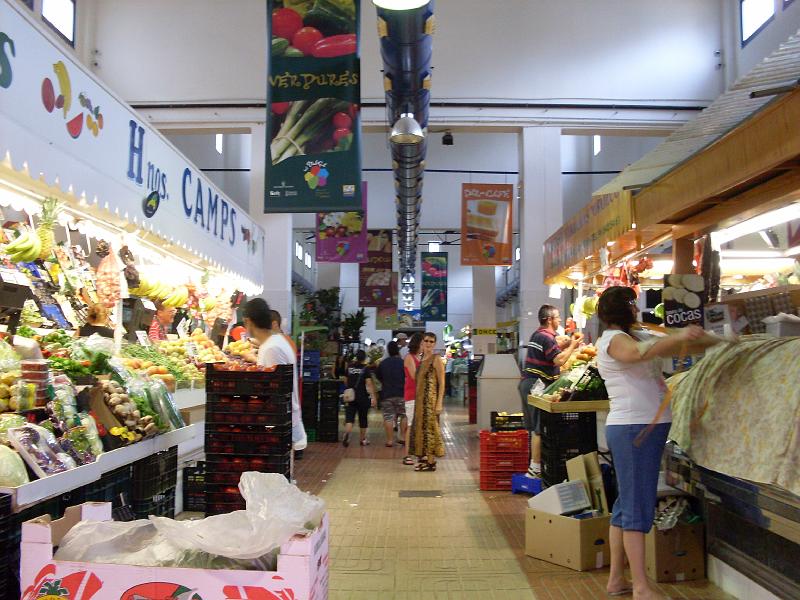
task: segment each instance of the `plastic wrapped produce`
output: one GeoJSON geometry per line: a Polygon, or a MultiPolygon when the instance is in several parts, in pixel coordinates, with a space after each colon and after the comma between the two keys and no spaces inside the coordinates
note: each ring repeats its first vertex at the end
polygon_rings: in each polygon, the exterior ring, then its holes
{"type": "Polygon", "coordinates": [[[175,404],[172,396],[163,382],[158,380],[154,380],[149,382],[146,388],[150,403],[160,416],[163,423],[167,424],[172,429],[178,429],[184,427],[185,423],[178,410],[175,404]]]}
{"type": "Polygon", "coordinates": [[[18,453],[6,446],[0,445],[0,487],[16,487],[29,482],[28,475],[23,462],[18,453]]]}
{"type": "Polygon", "coordinates": [[[7,433],[8,429],[24,426],[27,422],[23,416],[13,413],[0,414],[0,444],[10,445],[7,433]]]}
{"type": "Polygon", "coordinates": [[[76,462],[58,444],[54,435],[42,427],[31,424],[26,425],[8,430],[8,436],[11,443],[28,465],[38,477],[43,478],[50,475],[68,470],[77,466],[76,462]]]}
{"type": "Polygon", "coordinates": [[[79,417],[86,432],[86,435],[90,445],[91,451],[95,456],[98,456],[104,452],[102,441],[101,441],[97,425],[94,419],[90,414],[81,412],[83,413],[79,413],[79,417]]]}

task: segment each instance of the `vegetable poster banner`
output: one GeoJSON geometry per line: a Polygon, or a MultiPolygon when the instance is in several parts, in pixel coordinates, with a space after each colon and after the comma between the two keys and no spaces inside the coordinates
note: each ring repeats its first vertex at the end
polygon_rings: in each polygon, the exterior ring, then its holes
{"type": "Polygon", "coordinates": [[[265,213],[283,212],[356,211],[361,209],[360,121],[359,116],[360,93],[359,30],[360,0],[268,0],[268,34],[271,41],[268,73],[267,118],[270,146],[266,162],[265,213]]]}
{"type": "Polygon", "coordinates": [[[366,217],[367,205],[366,182],[362,182],[362,210],[357,211],[317,213],[316,248],[316,261],[321,262],[348,263],[359,263],[367,260],[367,240],[366,217]]]}
{"type": "Polygon", "coordinates": [[[422,321],[447,321],[447,278],[448,256],[447,252],[422,252],[421,257],[422,283],[421,292],[422,296],[421,305],[422,321]]]}
{"type": "Polygon", "coordinates": [[[396,285],[393,286],[392,259],[392,230],[386,229],[369,230],[367,236],[367,261],[359,265],[359,307],[397,307],[396,285]]]}
{"type": "Polygon", "coordinates": [[[477,266],[499,266],[512,264],[512,220],[514,189],[513,184],[483,184],[463,183],[462,188],[462,245],[461,264],[477,266]]]}
{"type": "Polygon", "coordinates": [[[376,314],[376,329],[381,330],[394,330],[400,328],[401,323],[397,307],[387,307],[385,308],[378,308],[376,314]]]}

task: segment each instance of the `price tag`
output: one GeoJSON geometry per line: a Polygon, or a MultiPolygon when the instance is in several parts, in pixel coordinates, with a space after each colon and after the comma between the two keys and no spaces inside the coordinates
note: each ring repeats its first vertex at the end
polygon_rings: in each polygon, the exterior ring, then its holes
{"type": "Polygon", "coordinates": [[[185,345],[187,357],[188,356],[194,359],[197,355],[197,346],[195,342],[190,342],[185,345]]]}
{"type": "Polygon", "coordinates": [[[142,346],[150,346],[151,342],[146,331],[138,330],[135,333],[137,339],[142,346]]]}
{"type": "Polygon", "coordinates": [[[480,336],[491,336],[497,334],[497,328],[475,328],[472,332],[473,335],[480,336]]]}
{"type": "Polygon", "coordinates": [[[184,318],[179,323],[176,328],[177,333],[179,338],[182,339],[188,337],[188,333],[189,323],[188,319],[184,318]]]}

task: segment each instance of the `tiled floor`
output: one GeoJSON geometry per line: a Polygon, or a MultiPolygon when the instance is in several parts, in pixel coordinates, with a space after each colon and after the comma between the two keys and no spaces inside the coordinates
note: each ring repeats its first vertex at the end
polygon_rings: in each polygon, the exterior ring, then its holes
{"type": "MultiPolygon", "coordinates": [[[[364,448],[356,444],[345,450],[340,444],[312,443],[295,469],[299,486],[325,498],[331,515],[331,560],[330,599],[518,599],[560,600],[605,598],[606,570],[580,573],[524,556],[524,513],[527,497],[503,492],[478,492],[478,442],[475,426],[468,425],[464,408],[449,406],[443,422],[447,454],[436,473],[417,473],[401,463],[404,448],[386,448],[378,415],[373,410],[370,432],[371,446],[364,448]],[[400,497],[433,491],[441,492],[440,497],[400,497]]],[[[718,600],[729,598],[707,582],[661,587],[671,599],[718,600]]]]}

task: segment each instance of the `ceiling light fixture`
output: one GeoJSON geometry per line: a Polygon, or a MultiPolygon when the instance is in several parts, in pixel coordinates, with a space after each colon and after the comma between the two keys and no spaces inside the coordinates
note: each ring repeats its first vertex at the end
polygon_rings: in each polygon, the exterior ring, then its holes
{"type": "Polygon", "coordinates": [[[430,242],[428,245],[428,251],[432,253],[439,252],[440,250],[440,243],[436,242],[430,242]]]}
{"type": "Polygon", "coordinates": [[[712,232],[711,236],[713,248],[719,250],[723,244],[748,235],[760,232],[762,230],[777,226],[800,218],[800,203],[794,203],[773,211],[768,212],[728,228],[716,232],[712,232]]]}
{"type": "Polygon", "coordinates": [[[390,135],[390,142],[400,144],[418,144],[424,141],[424,133],[419,123],[414,118],[413,113],[402,113],[400,117],[393,126],[390,135]]]}

